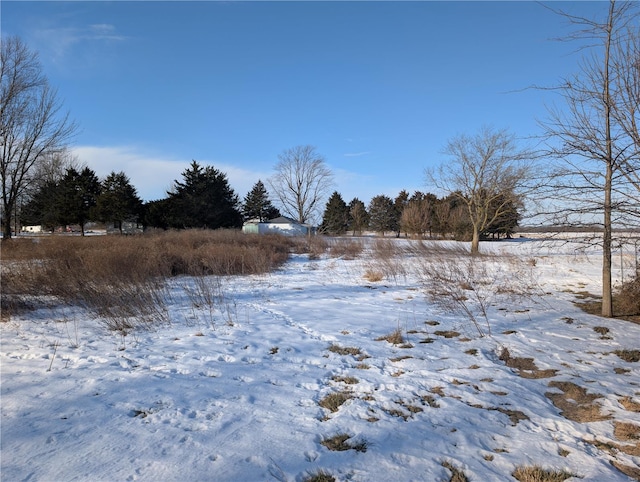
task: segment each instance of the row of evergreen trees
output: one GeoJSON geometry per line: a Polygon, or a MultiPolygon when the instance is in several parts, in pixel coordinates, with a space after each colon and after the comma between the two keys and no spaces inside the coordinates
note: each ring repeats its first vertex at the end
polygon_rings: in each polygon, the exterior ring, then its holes
{"type": "MultiPolygon", "coordinates": [[[[320,232],[332,235],[342,235],[348,232],[358,235],[367,229],[381,234],[394,233],[398,236],[402,234],[418,238],[431,237],[453,238],[460,240],[469,240],[473,231],[467,206],[460,203],[459,196],[450,195],[441,199],[430,193],[415,192],[411,197],[408,192],[403,189],[395,199],[385,195],[379,195],[372,198],[368,207],[356,197],[347,204],[337,191],[332,194],[326,205],[320,232]]],[[[486,237],[510,236],[520,220],[519,206],[511,203],[505,214],[501,216],[481,234],[486,237]]]]}
{"type": "MultiPolygon", "coordinates": [[[[111,224],[122,232],[123,223],[130,222],[163,229],[206,228],[239,228],[244,220],[253,219],[264,221],[280,216],[280,211],[271,203],[265,184],[258,180],[242,202],[230,186],[226,174],[210,166],[202,166],[194,160],[163,199],[143,203],[126,174],[113,172],[101,181],[91,169],[68,169],[60,179],[43,182],[21,211],[22,224],[41,225],[47,229],[68,225],[79,225],[84,233],[84,225],[89,221],[99,221],[111,224]]],[[[372,231],[382,234],[394,233],[420,237],[452,237],[465,240],[472,230],[465,206],[460,205],[458,197],[452,195],[441,199],[432,194],[417,192],[410,196],[407,191],[401,191],[395,200],[383,194],[373,197],[368,206],[356,197],[348,205],[337,191],[332,194],[325,207],[320,232],[332,235],[341,235],[350,232],[357,235],[365,231],[372,231]]],[[[509,235],[519,222],[518,206],[514,206],[510,211],[488,228],[484,235],[509,235]]]]}
{"type": "Polygon", "coordinates": [[[259,180],[241,203],[229,184],[226,174],[210,166],[204,167],[194,160],[182,174],[182,179],[174,181],[172,188],[163,199],[143,203],[129,179],[123,172],[113,172],[101,181],[93,170],[86,167],[80,170],[70,167],[60,179],[42,181],[21,211],[21,221],[23,225],[41,225],[49,231],[59,226],[79,225],[84,235],[84,225],[90,221],[98,221],[112,224],[122,232],[123,222],[140,223],[147,227],[184,229],[182,228],[236,228],[241,226],[244,219],[258,218],[262,221],[280,216],[279,211],[271,204],[264,184],[259,180]]]}

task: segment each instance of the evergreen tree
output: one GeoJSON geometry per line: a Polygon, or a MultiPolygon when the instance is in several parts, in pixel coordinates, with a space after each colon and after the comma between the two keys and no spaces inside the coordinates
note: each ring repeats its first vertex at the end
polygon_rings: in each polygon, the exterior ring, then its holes
{"type": "Polygon", "coordinates": [[[368,212],[369,212],[370,228],[384,236],[385,232],[395,231],[397,227],[397,214],[394,202],[391,198],[385,195],[379,195],[372,198],[370,202],[368,212]]]}
{"type": "Polygon", "coordinates": [[[245,220],[252,219],[257,219],[261,222],[279,217],[281,215],[279,210],[273,206],[268,196],[267,190],[261,180],[259,180],[245,197],[242,208],[242,212],[245,220]]]}
{"type": "Polygon", "coordinates": [[[367,229],[369,225],[369,215],[363,202],[357,198],[353,198],[348,205],[349,213],[349,229],[352,230],[354,235],[361,235],[363,231],[367,229]]]}
{"type": "Polygon", "coordinates": [[[59,181],[51,180],[47,180],[42,183],[33,194],[27,204],[22,208],[20,216],[23,225],[41,225],[43,229],[52,231],[58,224],[61,216],[59,211],[60,205],[58,201],[59,189],[59,181]]]}
{"type": "Polygon", "coordinates": [[[113,222],[122,235],[122,225],[123,221],[138,222],[142,213],[142,202],[138,196],[136,190],[131,184],[129,178],[122,172],[111,172],[105,179],[102,184],[102,191],[98,198],[95,212],[98,219],[104,222],[113,222]]]}
{"type": "Polygon", "coordinates": [[[495,200],[496,206],[493,211],[500,209],[499,215],[493,220],[482,234],[485,237],[491,236],[493,239],[497,234],[498,240],[502,234],[509,239],[518,225],[521,218],[520,210],[521,210],[523,206],[521,202],[514,201],[515,196],[511,196],[507,199],[499,197],[495,200]]]}
{"type": "Polygon", "coordinates": [[[57,198],[59,217],[59,224],[77,224],[80,226],[82,235],[84,236],[84,226],[86,222],[90,220],[93,214],[93,210],[96,205],[98,197],[101,191],[101,185],[99,180],[94,171],[86,167],[82,171],[78,172],[75,168],[68,169],[59,186],[59,195],[57,198]]]}
{"type": "Polygon", "coordinates": [[[341,195],[335,190],[327,202],[323,216],[323,220],[320,228],[321,232],[333,235],[341,235],[347,232],[349,220],[349,210],[341,195]]]}
{"type": "Polygon", "coordinates": [[[409,194],[406,190],[402,190],[394,200],[395,216],[395,224],[396,236],[399,237],[401,228],[401,217],[405,207],[408,206],[409,194]]]}
{"type": "Polygon", "coordinates": [[[225,174],[211,166],[202,167],[194,159],[189,168],[182,173],[183,181],[175,181],[173,190],[169,192],[167,218],[167,226],[175,228],[206,228],[211,229],[241,227],[242,223],[242,215],[238,208],[239,201],[237,196],[229,185],[225,174]]]}
{"type": "Polygon", "coordinates": [[[151,227],[163,229],[169,229],[169,218],[168,214],[170,209],[170,200],[167,198],[147,202],[143,205],[142,214],[142,221],[145,227],[151,227]]]}

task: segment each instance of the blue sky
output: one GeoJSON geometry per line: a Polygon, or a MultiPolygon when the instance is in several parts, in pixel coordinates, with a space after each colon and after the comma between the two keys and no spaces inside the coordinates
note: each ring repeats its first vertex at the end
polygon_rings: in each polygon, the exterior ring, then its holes
{"type": "MultiPolygon", "coordinates": [[[[535,2],[106,2],[14,2],[3,0],[0,6],[2,35],[18,35],[41,56],[42,67],[80,129],[71,146],[78,158],[102,176],[123,169],[144,200],[161,199],[192,159],[224,171],[237,194],[243,198],[259,178],[266,182],[282,151],[297,145],[314,145],[335,174],[336,188],[347,202],[356,196],[366,203],[378,193],[395,197],[401,189],[435,192],[425,179],[424,170],[447,160],[441,153],[447,141],[458,134],[474,134],[484,125],[505,128],[524,140],[540,133],[537,120],[545,118],[546,106],[554,101],[551,92],[526,88],[533,85],[550,86],[577,70],[576,45],[551,40],[571,31],[567,21],[535,2]]],[[[582,16],[597,16],[607,9],[607,2],[554,2],[548,4],[582,16]]]]}

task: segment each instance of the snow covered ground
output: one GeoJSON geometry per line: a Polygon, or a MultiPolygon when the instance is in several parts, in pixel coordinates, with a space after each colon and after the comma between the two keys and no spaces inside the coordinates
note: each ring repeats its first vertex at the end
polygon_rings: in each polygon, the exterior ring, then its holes
{"type": "Polygon", "coordinates": [[[341,481],[443,481],[452,477],[446,465],[462,470],[471,481],[507,481],[516,467],[534,465],[571,472],[585,481],[632,481],[612,465],[612,461],[632,469],[640,465],[636,427],[640,426],[640,362],[625,361],[613,352],[640,349],[640,325],[588,315],[574,306],[577,292],[599,293],[600,259],[598,252],[576,253],[571,243],[531,241],[482,244],[482,250],[499,255],[493,259],[496,276],[514,277],[512,254],[539,288],[533,297],[516,302],[500,296],[486,297],[491,336],[480,337],[472,322],[458,311],[429,303],[418,276],[419,260],[406,257],[402,274],[374,282],[363,277],[376,263],[365,254],[354,260],[294,255],[283,268],[269,275],[223,279],[224,302],[213,314],[183,294],[188,278],[173,279],[169,325],[120,337],[76,307],[60,307],[30,313],[1,324],[1,481],[302,481],[321,470],[341,481]],[[344,450],[330,450],[321,442],[342,435],[344,450]],[[399,329],[405,341],[395,344],[380,339],[399,329]],[[321,406],[336,400],[333,410],[321,406]]]}

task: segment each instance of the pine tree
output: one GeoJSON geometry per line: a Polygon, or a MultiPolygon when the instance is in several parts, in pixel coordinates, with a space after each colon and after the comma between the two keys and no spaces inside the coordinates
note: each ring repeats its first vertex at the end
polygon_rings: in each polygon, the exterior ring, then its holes
{"type": "Polygon", "coordinates": [[[385,232],[394,231],[397,229],[398,222],[396,208],[393,200],[389,197],[385,195],[379,195],[372,198],[370,202],[368,211],[370,220],[370,228],[384,236],[385,232]]]}
{"type": "Polygon", "coordinates": [[[335,190],[327,202],[323,216],[323,220],[320,228],[321,232],[332,235],[342,235],[347,231],[349,220],[349,210],[341,195],[335,190]]]}
{"type": "Polygon", "coordinates": [[[40,225],[46,230],[53,230],[59,222],[61,216],[59,211],[60,205],[58,201],[59,187],[59,181],[51,180],[47,180],[41,184],[31,197],[31,198],[22,209],[20,215],[21,221],[23,225],[40,225]]]}
{"type": "Polygon", "coordinates": [[[125,221],[131,221],[136,222],[140,219],[142,212],[142,202],[138,196],[136,190],[131,184],[129,178],[122,172],[111,172],[103,182],[101,193],[97,200],[96,208],[95,212],[98,219],[105,222],[113,222],[122,235],[122,223],[125,221]]]}
{"type": "Polygon", "coordinates": [[[229,185],[225,174],[211,166],[203,168],[194,160],[188,168],[182,173],[183,181],[174,181],[174,188],[169,194],[167,206],[168,210],[166,219],[168,227],[179,228],[206,228],[211,229],[240,227],[242,223],[242,216],[238,208],[239,201],[237,196],[229,185]]]}
{"type": "Polygon", "coordinates": [[[68,169],[59,186],[59,195],[57,198],[59,217],[59,224],[77,224],[80,226],[82,235],[84,236],[84,226],[86,222],[90,220],[93,214],[93,210],[96,205],[98,197],[101,191],[101,185],[99,180],[94,171],[86,167],[80,173],[74,168],[68,169]]]}
{"type": "Polygon", "coordinates": [[[269,199],[267,191],[261,180],[258,181],[246,196],[242,208],[242,212],[245,220],[252,219],[257,219],[261,222],[279,217],[280,213],[278,209],[274,207],[269,199]]]}

